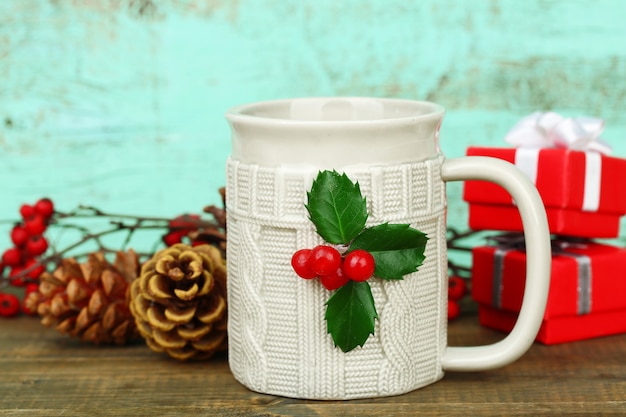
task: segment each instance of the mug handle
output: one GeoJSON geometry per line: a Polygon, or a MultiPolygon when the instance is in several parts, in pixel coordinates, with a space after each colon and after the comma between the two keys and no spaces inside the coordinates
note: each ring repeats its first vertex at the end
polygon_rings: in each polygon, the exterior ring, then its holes
{"type": "Polygon", "coordinates": [[[489,181],[500,185],[506,189],[513,198],[519,210],[523,224],[527,258],[526,281],[522,305],[517,321],[511,332],[502,340],[490,345],[466,347],[447,347],[442,359],[443,370],[456,371],[475,371],[492,369],[506,365],[516,360],[526,352],[532,344],[541,325],[546,305],[550,280],[551,258],[551,248],[549,231],[544,207],[538,192],[527,176],[510,163],[496,158],[473,156],[448,160],[444,161],[441,170],[442,180],[447,181],[455,181],[472,179],[489,181]]]}

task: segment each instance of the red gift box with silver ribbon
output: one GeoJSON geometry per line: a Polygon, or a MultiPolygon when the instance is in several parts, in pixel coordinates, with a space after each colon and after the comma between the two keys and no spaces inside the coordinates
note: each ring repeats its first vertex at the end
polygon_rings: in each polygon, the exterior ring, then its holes
{"type": "MultiPolygon", "coordinates": [[[[551,280],[547,306],[537,340],[545,344],[555,344],[626,332],[626,277],[620,272],[626,270],[626,249],[589,241],[577,242],[555,240],[553,246],[551,280]]],[[[521,306],[525,284],[526,256],[524,249],[508,243],[477,247],[473,249],[472,286],[472,297],[479,305],[479,321],[483,326],[507,332],[512,329],[521,306]]]]}
{"type": "MultiPolygon", "coordinates": [[[[546,209],[550,232],[556,234],[582,237],[613,238],[619,235],[620,218],[626,213],[626,196],[622,184],[626,183],[626,159],[609,156],[610,148],[598,137],[603,128],[603,120],[591,118],[564,118],[554,113],[535,113],[521,120],[504,138],[517,148],[469,147],[466,155],[495,157],[513,163],[531,179],[539,191],[546,209]]],[[[476,230],[522,231],[521,217],[509,194],[500,186],[482,181],[466,181],[464,189],[464,198],[469,204],[469,226],[476,230]]]]}

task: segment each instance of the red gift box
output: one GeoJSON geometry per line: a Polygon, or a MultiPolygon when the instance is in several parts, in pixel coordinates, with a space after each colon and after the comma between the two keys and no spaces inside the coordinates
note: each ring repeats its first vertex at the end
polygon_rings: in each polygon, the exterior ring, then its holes
{"type": "MultiPolygon", "coordinates": [[[[588,242],[584,244],[565,245],[553,254],[550,289],[544,318],[536,340],[545,344],[555,344],[626,332],[626,277],[622,274],[626,269],[626,249],[607,245],[588,242]]],[[[479,305],[479,321],[483,326],[507,332],[513,328],[521,306],[525,284],[526,256],[524,250],[490,246],[473,248],[472,297],[479,305]]]]}
{"type": "MultiPolygon", "coordinates": [[[[560,149],[491,148],[485,147],[469,147],[466,155],[489,156],[505,160],[514,164],[527,173],[536,186],[544,203],[551,233],[581,237],[612,238],[619,236],[620,217],[626,213],[626,196],[622,184],[626,183],[626,160],[597,153],[560,149]]],[[[482,181],[466,181],[464,189],[464,200],[469,203],[469,227],[476,230],[486,230],[522,231],[521,218],[508,193],[498,185],[482,181]]]]}

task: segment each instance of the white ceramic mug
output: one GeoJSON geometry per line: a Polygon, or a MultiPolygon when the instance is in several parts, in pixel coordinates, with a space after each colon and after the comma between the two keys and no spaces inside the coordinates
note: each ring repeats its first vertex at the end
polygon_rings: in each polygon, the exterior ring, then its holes
{"type": "Polygon", "coordinates": [[[235,378],[253,391],[290,397],[314,399],[346,399],[398,395],[442,379],[444,371],[478,371],[502,366],[519,358],[531,345],[540,326],[548,292],[550,264],[550,244],[545,212],[538,194],[528,178],[510,164],[496,159],[473,157],[445,160],[439,146],[439,131],[445,109],[434,103],[393,99],[340,97],[332,98],[307,98],[256,103],[236,107],[226,112],[232,133],[232,153],[227,163],[228,296],[229,302],[229,363],[235,378]],[[359,182],[369,210],[368,225],[384,223],[407,223],[427,234],[426,258],[419,270],[400,281],[369,279],[379,316],[374,333],[362,347],[346,353],[335,347],[325,325],[324,304],[332,294],[316,281],[299,279],[289,264],[294,251],[323,243],[304,209],[308,191],[318,171],[334,169],[359,182]],[[479,179],[499,183],[511,193],[522,216],[527,244],[527,279],[522,308],[515,329],[499,343],[476,347],[447,347],[447,274],[445,181],[479,179]]]}

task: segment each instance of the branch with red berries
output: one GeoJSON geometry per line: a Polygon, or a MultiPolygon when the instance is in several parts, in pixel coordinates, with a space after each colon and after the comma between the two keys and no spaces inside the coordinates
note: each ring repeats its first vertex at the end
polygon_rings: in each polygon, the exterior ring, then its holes
{"type": "MultiPolygon", "coordinates": [[[[56,209],[52,199],[43,198],[32,204],[24,204],[19,208],[20,219],[15,221],[10,233],[12,246],[3,251],[0,260],[0,316],[9,317],[19,315],[21,311],[27,314],[31,314],[16,293],[23,292],[24,299],[30,292],[37,290],[41,273],[54,271],[66,257],[71,256],[77,259],[85,258],[92,252],[114,253],[128,248],[136,234],[141,231],[150,231],[152,238],[156,240],[148,251],[138,254],[143,259],[147,259],[164,246],[171,246],[178,243],[185,243],[191,245],[210,244],[219,248],[225,255],[226,245],[226,218],[225,209],[212,205],[203,208],[204,216],[199,214],[184,214],[171,218],[109,213],[91,206],[80,206],[70,212],[63,212],[56,209]],[[61,247],[55,243],[61,234],[66,236],[67,231],[72,231],[78,236],[61,247]],[[113,247],[107,243],[105,238],[113,235],[120,235],[123,241],[113,247]],[[101,226],[100,230],[94,230],[90,220],[101,226]]],[[[219,191],[224,202],[224,188],[219,191]]]]}

